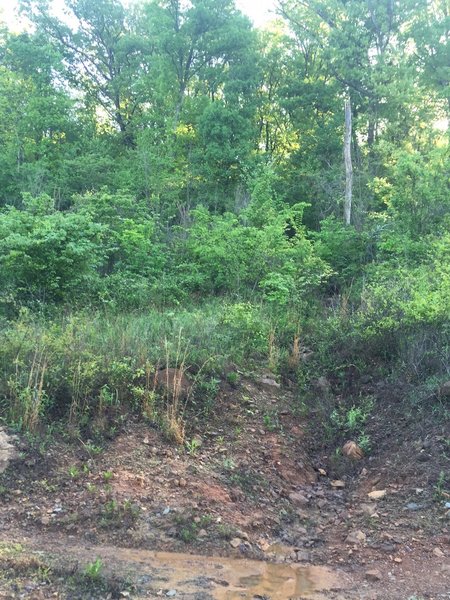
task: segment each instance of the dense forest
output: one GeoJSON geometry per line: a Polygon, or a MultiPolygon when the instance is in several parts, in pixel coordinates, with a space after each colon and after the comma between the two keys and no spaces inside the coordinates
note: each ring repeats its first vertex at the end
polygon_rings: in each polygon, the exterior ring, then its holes
{"type": "Polygon", "coordinates": [[[426,411],[431,392],[450,376],[450,174],[448,121],[450,117],[450,16],[448,0],[279,0],[276,20],[259,30],[228,0],[144,0],[126,7],[117,0],[65,0],[65,8],[56,12],[48,0],[21,0],[20,12],[28,26],[19,33],[0,28],[0,412],[6,422],[32,431],[55,420],[83,429],[105,407],[158,413],[151,374],[161,365],[185,369],[197,377],[196,409],[212,410],[218,381],[224,377],[233,384],[240,371],[262,365],[282,380],[298,383],[300,403],[310,382],[323,374],[349,379],[371,371],[400,377],[416,386],[419,403],[426,411]]]}

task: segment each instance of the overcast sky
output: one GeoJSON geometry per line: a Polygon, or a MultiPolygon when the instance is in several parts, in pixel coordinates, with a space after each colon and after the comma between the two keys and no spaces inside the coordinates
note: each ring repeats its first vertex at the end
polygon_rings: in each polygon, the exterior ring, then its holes
{"type": "MultiPolygon", "coordinates": [[[[250,17],[256,26],[262,26],[268,21],[274,18],[274,8],[277,0],[236,0],[236,4],[239,9],[250,17]]],[[[0,0],[0,21],[5,21],[10,29],[17,29],[17,21],[15,17],[15,11],[17,7],[17,0],[0,0]]],[[[56,4],[62,4],[62,0],[54,0],[56,4]]]]}

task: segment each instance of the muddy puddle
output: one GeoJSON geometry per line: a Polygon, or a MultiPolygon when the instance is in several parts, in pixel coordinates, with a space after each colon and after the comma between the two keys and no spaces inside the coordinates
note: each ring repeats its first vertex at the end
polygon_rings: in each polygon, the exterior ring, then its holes
{"type": "Polygon", "coordinates": [[[350,583],[344,575],[321,566],[304,567],[293,564],[275,564],[251,560],[188,555],[102,547],[90,549],[91,557],[93,552],[105,562],[123,563],[122,569],[130,566],[139,580],[144,581],[143,573],[147,574],[149,587],[163,597],[169,592],[176,592],[175,598],[230,600],[262,598],[269,600],[284,600],[302,598],[320,599],[325,597],[320,592],[345,590],[350,583]]]}

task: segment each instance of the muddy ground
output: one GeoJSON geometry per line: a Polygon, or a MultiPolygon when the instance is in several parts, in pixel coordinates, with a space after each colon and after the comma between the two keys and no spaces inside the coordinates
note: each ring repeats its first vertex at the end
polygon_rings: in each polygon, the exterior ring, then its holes
{"type": "Polygon", "coordinates": [[[168,597],[198,599],[294,599],[307,598],[401,600],[450,598],[450,518],[445,490],[436,485],[441,472],[448,468],[448,435],[443,424],[431,428],[383,401],[390,391],[383,388],[367,427],[373,438],[371,455],[356,462],[338,454],[300,411],[293,392],[256,377],[242,380],[236,388],[224,385],[207,422],[192,420],[187,447],[178,447],[168,442],[156,427],[132,417],[101,442],[77,439],[69,441],[56,432],[37,441],[20,436],[11,440],[18,452],[0,478],[0,598],[137,598],[168,597]]]}

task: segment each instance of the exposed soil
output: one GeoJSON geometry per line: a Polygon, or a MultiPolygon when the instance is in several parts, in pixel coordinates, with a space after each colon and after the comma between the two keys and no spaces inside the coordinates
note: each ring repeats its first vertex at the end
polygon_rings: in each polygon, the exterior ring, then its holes
{"type": "Polygon", "coordinates": [[[401,600],[450,598],[450,523],[444,490],[435,487],[440,471],[448,468],[445,426],[429,429],[402,414],[395,403],[382,403],[389,389],[378,390],[378,405],[368,426],[374,433],[372,455],[359,461],[335,456],[319,434],[313,435],[300,415],[292,392],[270,384],[245,380],[235,389],[224,385],[206,425],[198,423],[197,442],[188,450],[170,445],[158,430],[143,422],[129,420],[114,438],[100,446],[84,441],[69,442],[54,436],[37,446],[23,438],[15,442],[20,452],[0,477],[0,561],[4,566],[0,581],[0,598],[47,598],[166,597],[201,599],[259,598],[264,599],[313,598],[401,600]],[[383,498],[374,501],[367,496],[374,490],[386,490],[383,498]],[[83,588],[77,575],[100,585],[83,588]]]}

